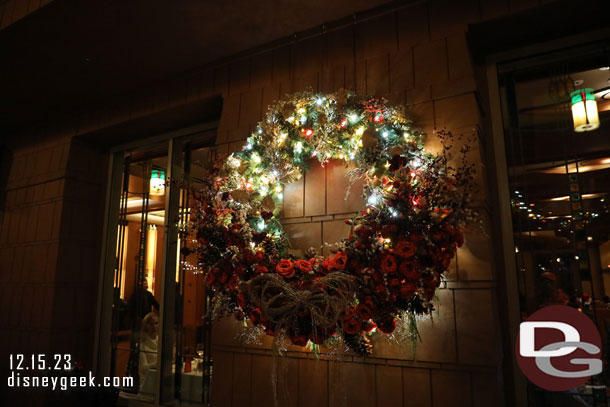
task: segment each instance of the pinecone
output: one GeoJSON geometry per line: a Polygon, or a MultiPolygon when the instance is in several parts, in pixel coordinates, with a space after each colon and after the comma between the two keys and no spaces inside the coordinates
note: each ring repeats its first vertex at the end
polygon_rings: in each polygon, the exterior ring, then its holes
{"type": "Polygon", "coordinates": [[[358,355],[362,357],[370,355],[372,352],[372,346],[369,339],[365,334],[361,332],[361,333],[354,335],[343,333],[343,339],[346,345],[358,355]]]}

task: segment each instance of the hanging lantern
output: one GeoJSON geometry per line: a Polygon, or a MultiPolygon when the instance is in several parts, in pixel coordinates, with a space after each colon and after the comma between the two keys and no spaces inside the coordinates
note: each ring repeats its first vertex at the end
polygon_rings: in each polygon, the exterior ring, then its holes
{"type": "Polygon", "coordinates": [[[151,174],[150,183],[150,195],[164,195],[165,191],[165,172],[161,170],[152,170],[151,174]]]}
{"type": "Polygon", "coordinates": [[[571,93],[571,106],[575,132],[581,132],[596,130],[600,125],[596,101],[591,88],[586,88],[577,90],[571,93]]]}

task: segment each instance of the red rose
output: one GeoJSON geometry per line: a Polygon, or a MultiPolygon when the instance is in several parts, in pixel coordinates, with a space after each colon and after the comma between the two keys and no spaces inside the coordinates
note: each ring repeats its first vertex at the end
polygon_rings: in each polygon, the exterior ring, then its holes
{"type": "Polygon", "coordinates": [[[296,265],[302,273],[307,273],[311,271],[312,271],[312,265],[306,260],[298,260],[296,261],[296,265]]]}
{"type": "Polygon", "coordinates": [[[345,320],[343,324],[343,328],[346,333],[349,334],[354,335],[361,331],[361,323],[357,319],[351,318],[352,319],[345,320]]]}
{"type": "Polygon", "coordinates": [[[405,283],[400,286],[399,292],[399,296],[404,299],[408,299],[411,298],[417,289],[417,286],[413,283],[405,283]]]}
{"type": "Polygon", "coordinates": [[[372,315],[372,311],[371,310],[368,306],[363,304],[359,304],[356,308],[355,310],[355,314],[361,319],[366,321],[370,319],[372,315]]]}
{"type": "Polygon", "coordinates": [[[251,251],[249,250],[245,252],[245,259],[248,264],[251,264],[255,262],[255,254],[251,251]]]}
{"type": "Polygon", "coordinates": [[[332,257],[328,257],[327,259],[326,257],[322,263],[322,268],[327,271],[330,271],[334,269],[335,267],[335,259],[332,257]]]}
{"type": "Polygon", "coordinates": [[[376,322],[377,326],[380,331],[386,334],[391,334],[394,330],[396,326],[396,322],[394,318],[390,317],[376,322]]]}
{"type": "Polygon", "coordinates": [[[287,259],[283,259],[277,264],[276,269],[277,274],[286,279],[291,278],[295,275],[295,271],[293,262],[291,260],[287,259]]]}
{"type": "Polygon", "coordinates": [[[411,280],[418,280],[421,276],[421,274],[416,269],[416,263],[409,261],[403,261],[400,265],[399,269],[402,274],[408,279],[411,280]]]}
{"type": "Polygon", "coordinates": [[[262,265],[258,265],[254,268],[254,272],[258,274],[263,274],[268,272],[269,271],[267,267],[262,265]]]}
{"type": "Polygon", "coordinates": [[[320,259],[315,257],[313,257],[308,260],[312,268],[313,268],[321,263],[320,259]]]}
{"type": "Polygon", "coordinates": [[[416,246],[413,242],[402,240],[398,242],[394,248],[394,253],[401,257],[406,258],[410,257],[414,255],[416,250],[416,246]]]}
{"type": "Polygon", "coordinates": [[[348,258],[348,257],[346,253],[342,251],[335,254],[334,259],[334,263],[336,268],[340,270],[346,269],[345,268],[347,264],[348,258]]]}
{"type": "Polygon", "coordinates": [[[205,277],[205,283],[206,285],[211,287],[214,283],[216,280],[216,278],[213,272],[211,271],[207,273],[205,277]]]}
{"type": "Polygon", "coordinates": [[[301,346],[303,347],[307,345],[308,338],[304,336],[300,335],[296,335],[298,336],[291,336],[290,339],[293,344],[297,346],[301,346]]]}
{"type": "Polygon", "coordinates": [[[387,274],[392,273],[396,271],[397,267],[396,261],[394,256],[390,254],[385,254],[382,258],[381,265],[382,271],[387,274]]]}

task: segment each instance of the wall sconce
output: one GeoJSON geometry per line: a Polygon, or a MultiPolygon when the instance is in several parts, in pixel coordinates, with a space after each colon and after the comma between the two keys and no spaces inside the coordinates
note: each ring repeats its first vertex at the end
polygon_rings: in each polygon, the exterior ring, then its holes
{"type": "Polygon", "coordinates": [[[150,183],[150,195],[164,195],[165,191],[165,172],[161,170],[152,170],[151,174],[150,183]]]}
{"type": "Polygon", "coordinates": [[[571,107],[575,132],[582,132],[591,131],[597,129],[600,125],[596,101],[591,88],[583,88],[575,91],[571,93],[571,107]]]}

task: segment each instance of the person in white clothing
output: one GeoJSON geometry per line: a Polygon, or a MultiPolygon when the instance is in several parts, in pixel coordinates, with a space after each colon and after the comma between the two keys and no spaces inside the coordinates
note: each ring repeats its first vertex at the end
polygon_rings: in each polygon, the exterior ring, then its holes
{"type": "Polygon", "coordinates": [[[142,386],[147,373],[151,368],[155,369],[157,364],[157,348],[158,326],[159,322],[157,314],[153,312],[150,312],[143,318],[140,333],[139,358],[139,370],[140,386],[142,386]]]}

